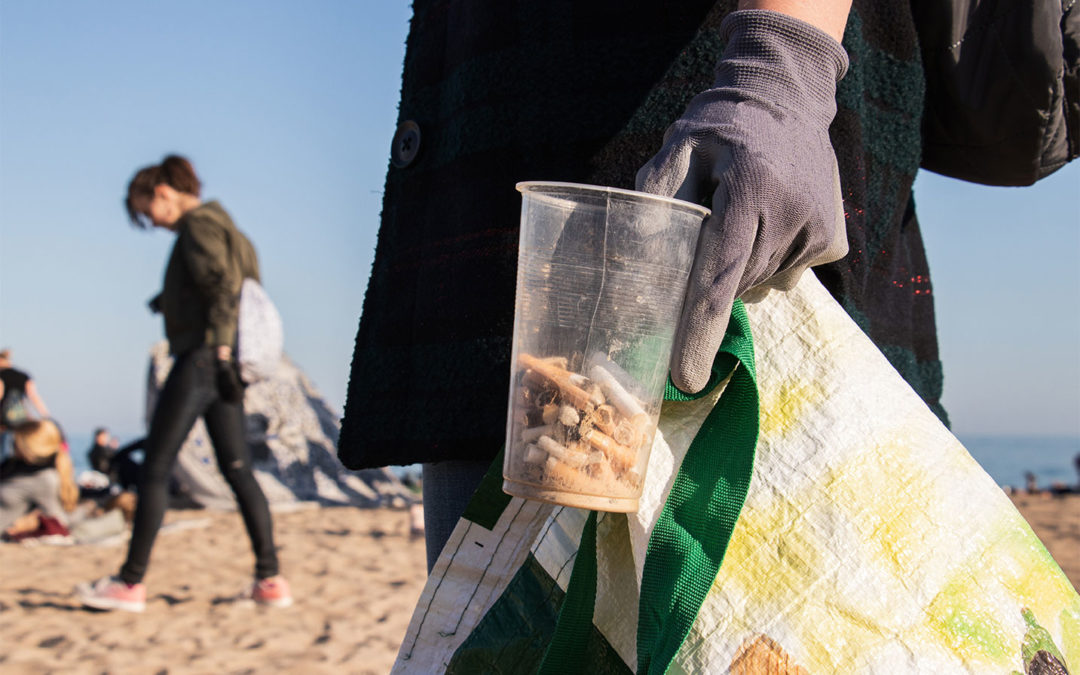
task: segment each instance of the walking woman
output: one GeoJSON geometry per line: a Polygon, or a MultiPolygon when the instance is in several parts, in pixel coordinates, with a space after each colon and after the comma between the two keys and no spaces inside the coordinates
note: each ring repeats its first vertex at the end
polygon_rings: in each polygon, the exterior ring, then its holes
{"type": "Polygon", "coordinates": [[[255,554],[255,579],[249,594],[257,603],[286,607],[293,601],[286,581],[280,576],[267,501],[252,472],[250,452],[244,439],[243,390],[233,352],[236,340],[239,289],[244,278],[259,279],[256,251],[217,201],[200,201],[201,184],[189,160],[171,154],[159,164],[140,169],[130,181],[125,205],[132,223],[144,229],[154,226],[172,231],[177,238],[165,270],[163,290],[150,306],[161,313],[174,363],[154,410],[144,448],[145,457],[138,485],[138,499],[128,556],[119,573],[77,588],[83,604],[96,609],[144,610],[146,593],[143,581],[153,544],[167,506],[169,476],[183,442],[199,416],[204,419],[219,467],[235,495],[255,554]]]}

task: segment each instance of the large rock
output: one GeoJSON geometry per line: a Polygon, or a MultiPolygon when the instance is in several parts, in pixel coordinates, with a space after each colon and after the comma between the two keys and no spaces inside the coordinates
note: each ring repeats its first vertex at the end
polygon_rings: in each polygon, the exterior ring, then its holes
{"type": "MultiPolygon", "coordinates": [[[[305,501],[313,501],[328,505],[351,505],[365,507],[391,506],[402,507],[415,500],[413,495],[388,468],[350,472],[336,458],[336,447],[340,426],[338,418],[305,376],[287,357],[283,357],[275,376],[247,387],[244,404],[247,441],[252,452],[255,475],[272,506],[280,507],[305,501]]],[[[210,508],[235,509],[235,500],[220,471],[202,419],[199,419],[189,434],[180,452],[173,474],[186,494],[199,505],[210,508]]],[[[148,422],[173,361],[163,341],[152,347],[148,377],[146,417],[148,422]]]]}

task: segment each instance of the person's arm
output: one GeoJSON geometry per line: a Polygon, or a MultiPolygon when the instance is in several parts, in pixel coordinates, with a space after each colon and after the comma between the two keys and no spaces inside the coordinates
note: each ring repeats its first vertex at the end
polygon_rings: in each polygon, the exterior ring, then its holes
{"type": "Polygon", "coordinates": [[[146,438],[144,437],[131,442],[119,448],[112,457],[112,462],[118,462],[129,456],[133,452],[136,450],[143,450],[146,438]]]}
{"type": "Polygon", "coordinates": [[[851,6],[851,0],[739,0],[738,9],[760,9],[780,12],[801,20],[822,30],[832,36],[837,42],[841,42],[851,6]]]}
{"type": "Polygon", "coordinates": [[[208,342],[216,351],[220,359],[224,353],[228,357],[235,338],[238,315],[238,305],[239,279],[232,261],[226,231],[219,223],[208,217],[189,217],[186,231],[181,233],[180,247],[193,281],[207,304],[208,342]]]}
{"type": "Polygon", "coordinates": [[[238,296],[241,283],[240,271],[231,258],[232,254],[224,227],[211,218],[189,218],[186,232],[182,234],[181,247],[193,280],[207,302],[208,343],[216,352],[216,383],[219,395],[225,402],[236,403],[243,401],[244,387],[232,357],[231,346],[236,338],[239,311],[238,296]]]}
{"type": "Polygon", "coordinates": [[[33,380],[28,380],[25,387],[27,397],[34,406],[41,418],[45,419],[50,418],[50,414],[45,404],[37,392],[36,385],[33,380]]]}
{"type": "Polygon", "coordinates": [[[146,438],[144,437],[135,440],[119,448],[116,452],[115,456],[119,456],[128,454],[135,450],[139,450],[144,449],[146,438]]]}

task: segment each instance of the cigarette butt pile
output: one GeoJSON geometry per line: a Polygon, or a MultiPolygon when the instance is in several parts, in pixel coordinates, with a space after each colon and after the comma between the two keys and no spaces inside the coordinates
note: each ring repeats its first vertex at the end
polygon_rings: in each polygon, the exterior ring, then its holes
{"type": "Polygon", "coordinates": [[[561,357],[541,358],[522,352],[517,361],[520,384],[514,402],[515,426],[521,429],[517,442],[522,450],[524,479],[558,489],[589,494],[616,496],[638,494],[641,478],[637,465],[642,446],[651,438],[651,421],[641,402],[603,365],[595,364],[587,368],[588,376],[568,370],[568,359],[561,357]]]}

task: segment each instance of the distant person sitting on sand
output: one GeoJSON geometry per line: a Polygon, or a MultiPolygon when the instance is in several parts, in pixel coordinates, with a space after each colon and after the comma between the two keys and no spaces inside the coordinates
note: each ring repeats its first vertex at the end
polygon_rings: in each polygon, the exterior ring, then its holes
{"type": "Polygon", "coordinates": [[[63,449],[63,436],[55,423],[49,420],[23,422],[13,430],[14,455],[0,463],[0,531],[7,532],[21,518],[20,530],[29,527],[26,516],[36,513],[53,519],[66,526],[69,513],[75,509],[78,499],[78,488],[75,483],[72,463],[68,452],[63,449]]]}
{"type": "Polygon", "coordinates": [[[201,184],[189,160],[172,154],[159,163],[139,170],[129,183],[126,200],[127,213],[132,222],[141,228],[158,227],[177,235],[165,272],[163,289],[150,306],[162,314],[170,352],[175,359],[154,410],[145,444],[132,535],[126,560],[117,576],[108,576],[77,588],[85,607],[143,611],[146,593],[142,580],[168,503],[169,478],[183,442],[198,418],[203,417],[220,469],[236,497],[256,557],[255,576],[249,596],[262,605],[287,606],[293,602],[287,581],[280,575],[268,503],[252,471],[250,451],[244,438],[243,389],[234,355],[238,322],[238,295],[244,278],[260,279],[255,249],[217,201],[203,202],[200,197],[201,184]]]}
{"type": "Polygon", "coordinates": [[[7,437],[9,430],[22,423],[35,418],[27,407],[28,402],[37,413],[36,418],[43,419],[51,415],[37,391],[36,385],[30,375],[11,366],[11,350],[3,348],[0,352],[0,454],[6,455],[7,437]]]}
{"type": "Polygon", "coordinates": [[[110,471],[111,461],[116,451],[117,445],[115,440],[104,427],[99,427],[94,432],[94,444],[87,453],[90,466],[93,470],[103,474],[108,475],[110,471]]]}
{"type": "Polygon", "coordinates": [[[141,438],[118,449],[118,441],[105,427],[100,427],[94,431],[94,445],[86,452],[91,469],[108,477],[111,494],[135,488],[137,484],[137,475],[139,464],[132,456],[135,451],[143,449],[145,439],[141,438]]]}

